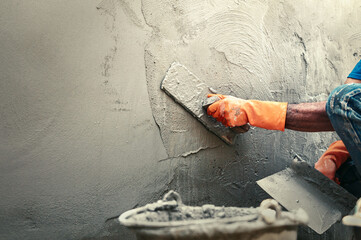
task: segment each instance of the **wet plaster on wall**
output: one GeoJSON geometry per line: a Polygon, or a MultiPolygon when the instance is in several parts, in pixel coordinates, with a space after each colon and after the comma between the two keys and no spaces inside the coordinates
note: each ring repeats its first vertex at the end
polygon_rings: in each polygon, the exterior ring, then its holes
{"type": "MultiPolygon", "coordinates": [[[[170,189],[176,189],[188,205],[209,204],[248,207],[257,205],[268,196],[255,184],[256,180],[285,168],[296,152],[313,164],[336,136],[330,133],[299,133],[287,130],[283,133],[254,128],[239,137],[234,147],[229,147],[212,134],[159,89],[160,83],[172,61],[181,62],[196,75],[219,92],[245,98],[294,102],[324,100],[332,89],[342,83],[347,74],[360,57],[360,3],[356,1],[280,1],[234,1],[214,0],[192,1],[105,0],[93,2],[78,0],[68,5],[34,1],[16,3],[9,1],[1,1],[0,16],[5,20],[2,28],[0,55],[2,77],[0,92],[0,150],[3,157],[0,161],[1,198],[0,203],[0,239],[112,239],[116,238],[135,239],[130,233],[116,223],[115,217],[126,210],[157,200],[170,189]]],[[[337,225],[320,237],[305,228],[300,232],[300,239],[346,239],[341,225],[337,225]]]]}
{"type": "MultiPolygon", "coordinates": [[[[304,3],[265,1],[192,1],[159,1],[154,4],[143,0],[142,11],[146,22],[153,30],[152,35],[145,49],[145,58],[148,89],[154,118],[159,128],[168,156],[172,162],[175,172],[171,185],[179,191],[186,200],[199,204],[205,200],[222,204],[230,204],[236,206],[250,206],[267,196],[255,185],[254,181],[284,168],[296,152],[313,164],[337,135],[330,133],[299,133],[291,131],[281,133],[255,129],[239,137],[237,145],[233,148],[226,146],[216,138],[204,130],[201,125],[159,89],[159,85],[170,63],[177,61],[183,64],[210,86],[223,93],[245,98],[268,100],[287,101],[293,103],[325,100],[332,89],[342,83],[357,59],[353,51],[358,51],[350,45],[355,37],[344,37],[359,31],[349,26],[345,27],[348,18],[355,18],[356,23],[359,19],[355,9],[356,1],[348,3],[326,1],[315,5],[311,2],[304,3]],[[179,157],[186,153],[209,147],[214,149],[200,151],[184,159],[179,157]],[[163,9],[163,13],[156,10],[163,9]],[[339,9],[344,11],[341,15],[339,9]]],[[[340,224],[325,234],[322,239],[337,239],[340,234],[340,224]]],[[[310,239],[321,239],[304,228],[299,237],[310,239]]]]}

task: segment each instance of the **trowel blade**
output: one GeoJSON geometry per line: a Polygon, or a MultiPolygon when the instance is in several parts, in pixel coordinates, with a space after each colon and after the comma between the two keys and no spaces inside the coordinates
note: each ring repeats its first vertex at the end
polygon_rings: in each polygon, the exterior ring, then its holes
{"type": "Polygon", "coordinates": [[[212,93],[207,85],[191,72],[182,64],[175,62],[169,68],[161,84],[161,89],[171,97],[185,109],[194,117],[202,123],[208,130],[212,132],[229,145],[234,145],[237,132],[231,130],[231,129],[224,126],[211,117],[207,115],[205,111],[202,107],[204,98],[208,94],[212,93]]]}
{"type": "Polygon", "coordinates": [[[292,163],[291,167],[260,180],[256,183],[265,191],[288,210],[293,210],[301,208],[308,214],[309,218],[308,226],[319,234],[323,233],[344,216],[350,213],[354,206],[357,200],[356,198],[334,182],[326,177],[297,156],[292,163]]]}

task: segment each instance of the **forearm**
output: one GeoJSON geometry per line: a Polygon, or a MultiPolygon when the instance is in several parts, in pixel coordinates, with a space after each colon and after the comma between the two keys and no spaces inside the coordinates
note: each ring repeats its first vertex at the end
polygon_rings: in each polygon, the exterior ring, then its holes
{"type": "Polygon", "coordinates": [[[328,117],[326,111],[326,101],[322,102],[307,103],[293,104],[288,104],[286,118],[286,123],[285,127],[288,129],[307,132],[331,131],[335,131],[334,130],[328,117]]]}
{"type": "MultiPolygon", "coordinates": [[[[334,130],[328,117],[326,111],[326,101],[322,102],[307,103],[293,104],[288,104],[285,127],[288,129],[307,132],[330,131],[334,131],[334,130]]],[[[354,79],[350,78],[346,78],[345,84],[356,83],[361,83],[361,80],[354,79]]]]}

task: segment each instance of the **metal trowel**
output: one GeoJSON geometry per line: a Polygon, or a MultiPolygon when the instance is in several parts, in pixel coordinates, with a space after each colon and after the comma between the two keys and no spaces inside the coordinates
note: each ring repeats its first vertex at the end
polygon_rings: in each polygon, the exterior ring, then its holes
{"type": "Polygon", "coordinates": [[[354,207],[357,199],[343,188],[331,180],[326,177],[307,163],[297,155],[292,162],[291,167],[260,180],[256,183],[265,191],[282,205],[289,211],[296,209],[301,208],[308,214],[309,218],[308,226],[319,234],[323,233],[344,216],[349,214],[354,207]]]}
{"type": "Polygon", "coordinates": [[[174,62],[167,71],[165,76],[161,83],[161,89],[172,98],[200,122],[210,131],[216,135],[226,143],[230,145],[234,145],[237,134],[247,132],[249,128],[248,124],[243,126],[231,128],[225,126],[218,122],[213,118],[207,115],[206,112],[207,107],[219,99],[218,97],[206,98],[207,94],[213,93],[215,92],[196,76],[192,73],[182,64],[174,62]]]}

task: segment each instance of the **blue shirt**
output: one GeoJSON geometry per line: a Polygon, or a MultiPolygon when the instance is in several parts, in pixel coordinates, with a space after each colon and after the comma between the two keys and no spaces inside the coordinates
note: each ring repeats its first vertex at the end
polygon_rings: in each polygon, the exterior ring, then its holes
{"type": "Polygon", "coordinates": [[[351,78],[361,80],[361,59],[356,65],[352,71],[348,76],[348,78],[351,78]]]}

